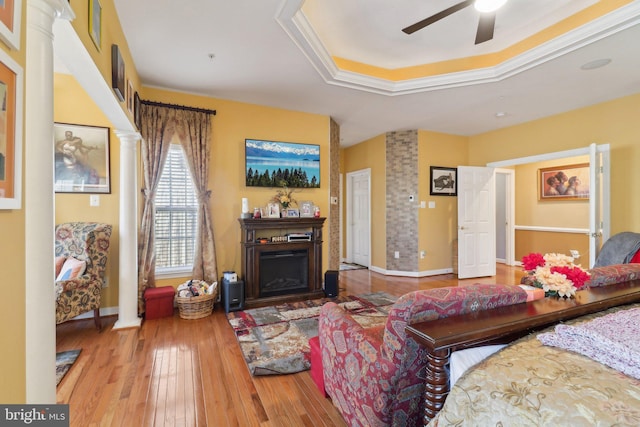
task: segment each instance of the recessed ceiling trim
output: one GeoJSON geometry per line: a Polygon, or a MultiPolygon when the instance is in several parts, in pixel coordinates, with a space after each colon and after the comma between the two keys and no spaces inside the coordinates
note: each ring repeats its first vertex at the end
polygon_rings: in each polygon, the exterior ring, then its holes
{"type": "Polygon", "coordinates": [[[395,96],[500,81],[585,46],[640,23],[640,2],[634,2],[626,5],[550,41],[492,67],[467,71],[463,71],[400,81],[393,81],[340,69],[322,43],[301,9],[305,0],[283,0],[275,19],[308,59],[326,83],[379,94],[395,96]]]}

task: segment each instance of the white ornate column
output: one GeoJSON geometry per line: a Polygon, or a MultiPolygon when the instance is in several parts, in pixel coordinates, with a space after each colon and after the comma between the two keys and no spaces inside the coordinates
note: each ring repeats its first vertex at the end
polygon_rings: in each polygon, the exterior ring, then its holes
{"type": "Polygon", "coordinates": [[[120,199],[119,222],[119,310],[118,319],[114,325],[113,330],[141,326],[141,320],[138,316],[138,252],[137,235],[138,231],[137,224],[138,213],[137,200],[138,195],[137,174],[137,143],[140,139],[140,133],[127,131],[114,131],[120,140],[120,199]]]}
{"type": "Polygon", "coordinates": [[[48,404],[56,402],[55,366],[56,339],[54,290],[54,194],[53,187],[54,165],[53,132],[53,23],[56,18],[71,20],[75,17],[67,0],[27,0],[26,40],[24,172],[25,248],[26,358],[26,404],[48,404]]]}

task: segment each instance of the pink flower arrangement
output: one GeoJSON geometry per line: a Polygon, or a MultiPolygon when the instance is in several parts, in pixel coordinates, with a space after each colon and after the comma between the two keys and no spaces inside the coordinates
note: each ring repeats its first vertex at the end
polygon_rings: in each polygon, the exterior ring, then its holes
{"type": "Polygon", "coordinates": [[[533,279],[532,285],[543,289],[546,296],[555,295],[568,298],[574,296],[576,291],[584,287],[589,278],[589,273],[583,270],[580,265],[575,265],[572,257],[561,254],[551,253],[543,255],[539,253],[532,253],[523,257],[522,262],[523,267],[533,279]]]}

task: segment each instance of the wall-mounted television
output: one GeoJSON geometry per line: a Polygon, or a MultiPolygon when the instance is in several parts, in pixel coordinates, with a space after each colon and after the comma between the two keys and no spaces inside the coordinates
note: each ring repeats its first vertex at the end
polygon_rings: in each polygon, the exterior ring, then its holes
{"type": "Polygon", "coordinates": [[[245,146],[246,186],[271,187],[277,187],[286,186],[292,188],[320,188],[320,145],[270,141],[251,139],[245,139],[245,146]]]}

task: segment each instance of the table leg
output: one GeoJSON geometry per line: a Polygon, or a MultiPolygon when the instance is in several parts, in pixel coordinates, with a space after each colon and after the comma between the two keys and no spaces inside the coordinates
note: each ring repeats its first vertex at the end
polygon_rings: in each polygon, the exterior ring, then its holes
{"type": "Polygon", "coordinates": [[[424,400],[424,409],[423,422],[425,426],[430,422],[441,409],[449,392],[449,373],[447,367],[451,353],[449,349],[430,352],[427,355],[427,361],[424,400]]]}

